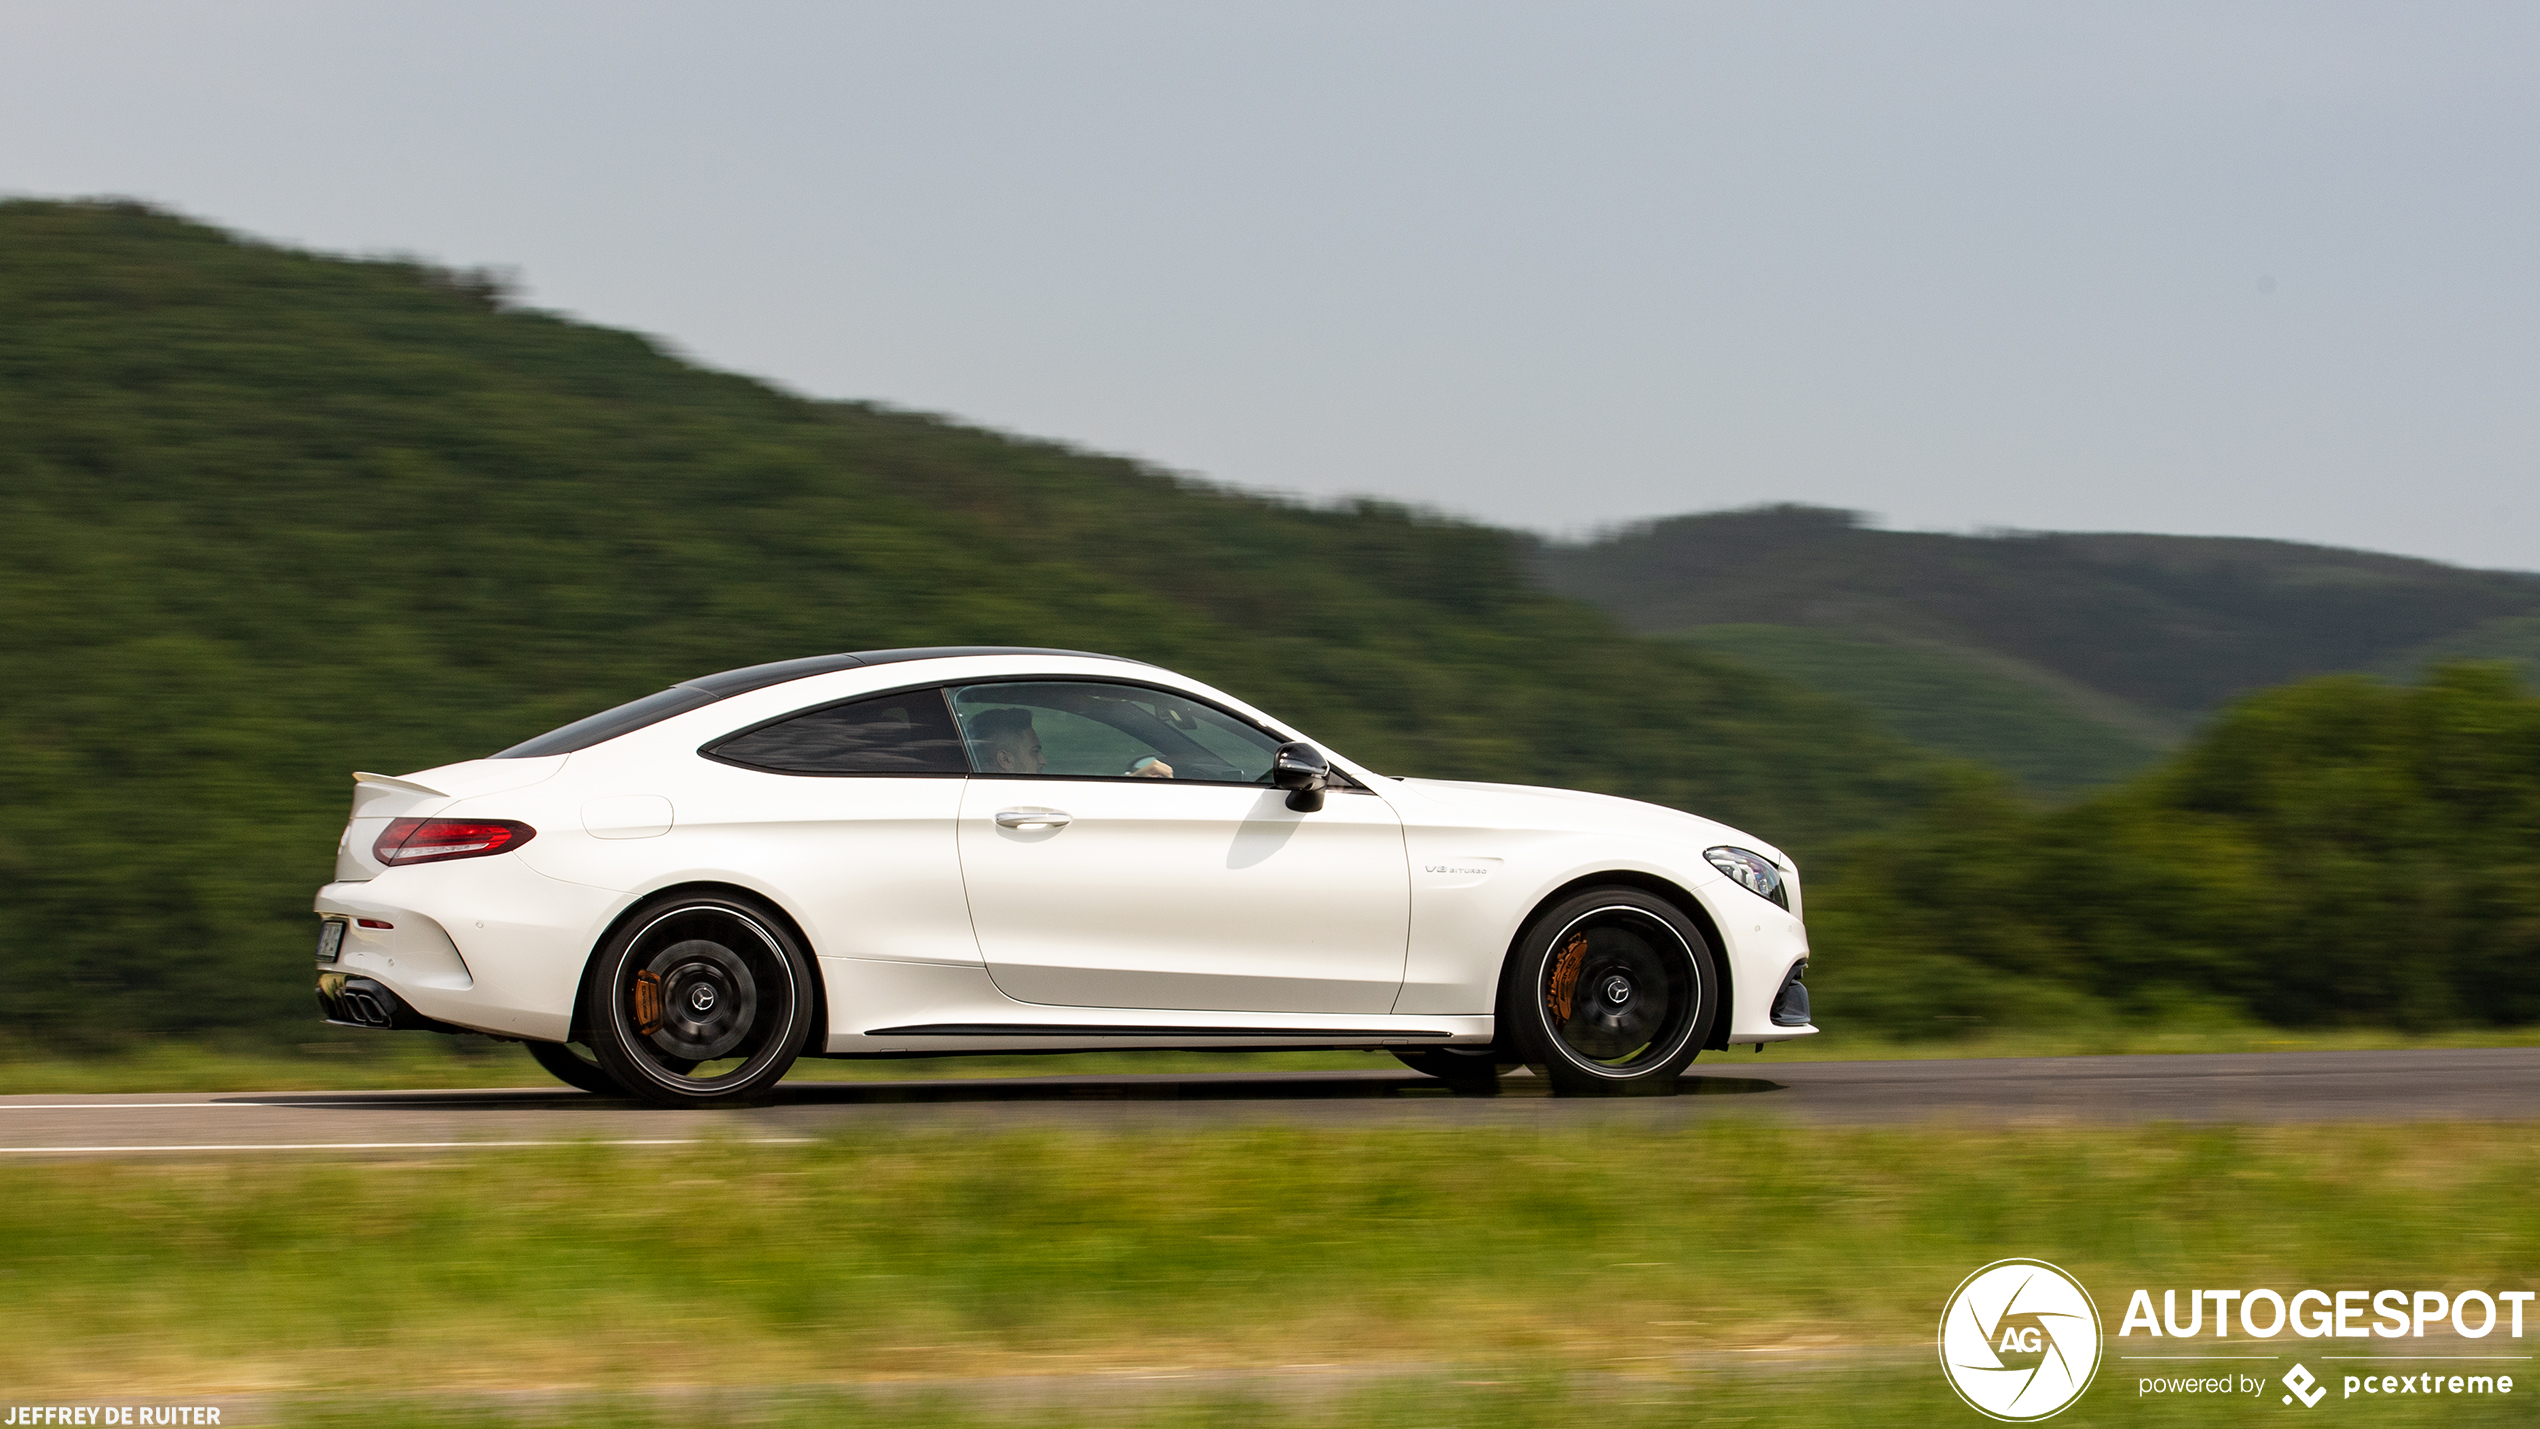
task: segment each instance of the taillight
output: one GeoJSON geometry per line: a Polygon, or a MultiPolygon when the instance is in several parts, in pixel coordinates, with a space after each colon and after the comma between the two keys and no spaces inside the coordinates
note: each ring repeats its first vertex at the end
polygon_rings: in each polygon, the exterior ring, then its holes
{"type": "Polygon", "coordinates": [[[460,819],[400,818],[392,820],[374,844],[373,855],[381,864],[392,867],[485,856],[514,849],[535,837],[535,829],[521,822],[460,819]]]}

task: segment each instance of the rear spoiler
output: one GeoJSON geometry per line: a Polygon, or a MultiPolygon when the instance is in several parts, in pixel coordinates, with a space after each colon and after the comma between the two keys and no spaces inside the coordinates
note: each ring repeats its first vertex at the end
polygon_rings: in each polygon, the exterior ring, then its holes
{"type": "Polygon", "coordinates": [[[446,792],[409,780],[363,771],[354,771],[352,777],[356,785],[370,784],[437,797],[449,797],[446,792]]]}
{"type": "Polygon", "coordinates": [[[414,781],[363,771],[353,773],[354,790],[350,817],[379,816],[394,816],[437,799],[445,800],[450,797],[445,792],[414,781]]]}

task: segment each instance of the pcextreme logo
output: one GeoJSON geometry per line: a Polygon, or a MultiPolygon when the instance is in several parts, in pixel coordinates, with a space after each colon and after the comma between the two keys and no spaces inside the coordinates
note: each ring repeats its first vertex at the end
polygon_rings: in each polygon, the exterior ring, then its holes
{"type": "Polygon", "coordinates": [[[1945,1373],[1956,1392],[1975,1410],[1999,1421],[2024,1422],[2049,1418],[2077,1400],[2093,1380],[2101,1357],[2100,1322],[2094,1303],[2080,1283],[2056,1266],[2037,1260],[2005,1259],[1980,1268],[1959,1285],[1943,1309],[1938,1347],[1945,1373]]]}

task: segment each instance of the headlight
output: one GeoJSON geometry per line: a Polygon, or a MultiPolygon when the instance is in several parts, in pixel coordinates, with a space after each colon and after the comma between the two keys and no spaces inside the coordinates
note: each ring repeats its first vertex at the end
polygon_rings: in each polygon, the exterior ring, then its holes
{"type": "Polygon", "coordinates": [[[1789,908],[1789,898],[1780,869],[1769,859],[1746,849],[1722,846],[1705,850],[1705,858],[1723,873],[1752,892],[1785,909],[1789,908]]]}

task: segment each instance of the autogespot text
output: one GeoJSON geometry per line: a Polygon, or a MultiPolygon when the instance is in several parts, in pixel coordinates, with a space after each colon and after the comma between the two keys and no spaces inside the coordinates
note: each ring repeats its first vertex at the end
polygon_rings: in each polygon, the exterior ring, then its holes
{"type": "Polygon", "coordinates": [[[2118,1335],[2125,1338],[2140,1330],[2155,1338],[2192,1338],[2204,1333],[2206,1305],[2213,1306],[2212,1337],[2229,1338],[2235,1307],[2242,1336],[2270,1340],[2288,1329],[2301,1338],[2394,1339],[2423,1336],[2436,1325],[2463,1339],[2486,1339],[2504,1321],[2510,1339],[2523,1339],[2525,1306],[2540,1292],[2466,1290],[2455,1296],[2437,1290],[2325,1291],[2307,1288],[2288,1297],[2274,1290],[2189,1290],[2182,1318],[2178,1290],[2163,1290],[2161,1312],[2156,1316],[2148,1289],[2134,1290],[2118,1335]]]}

